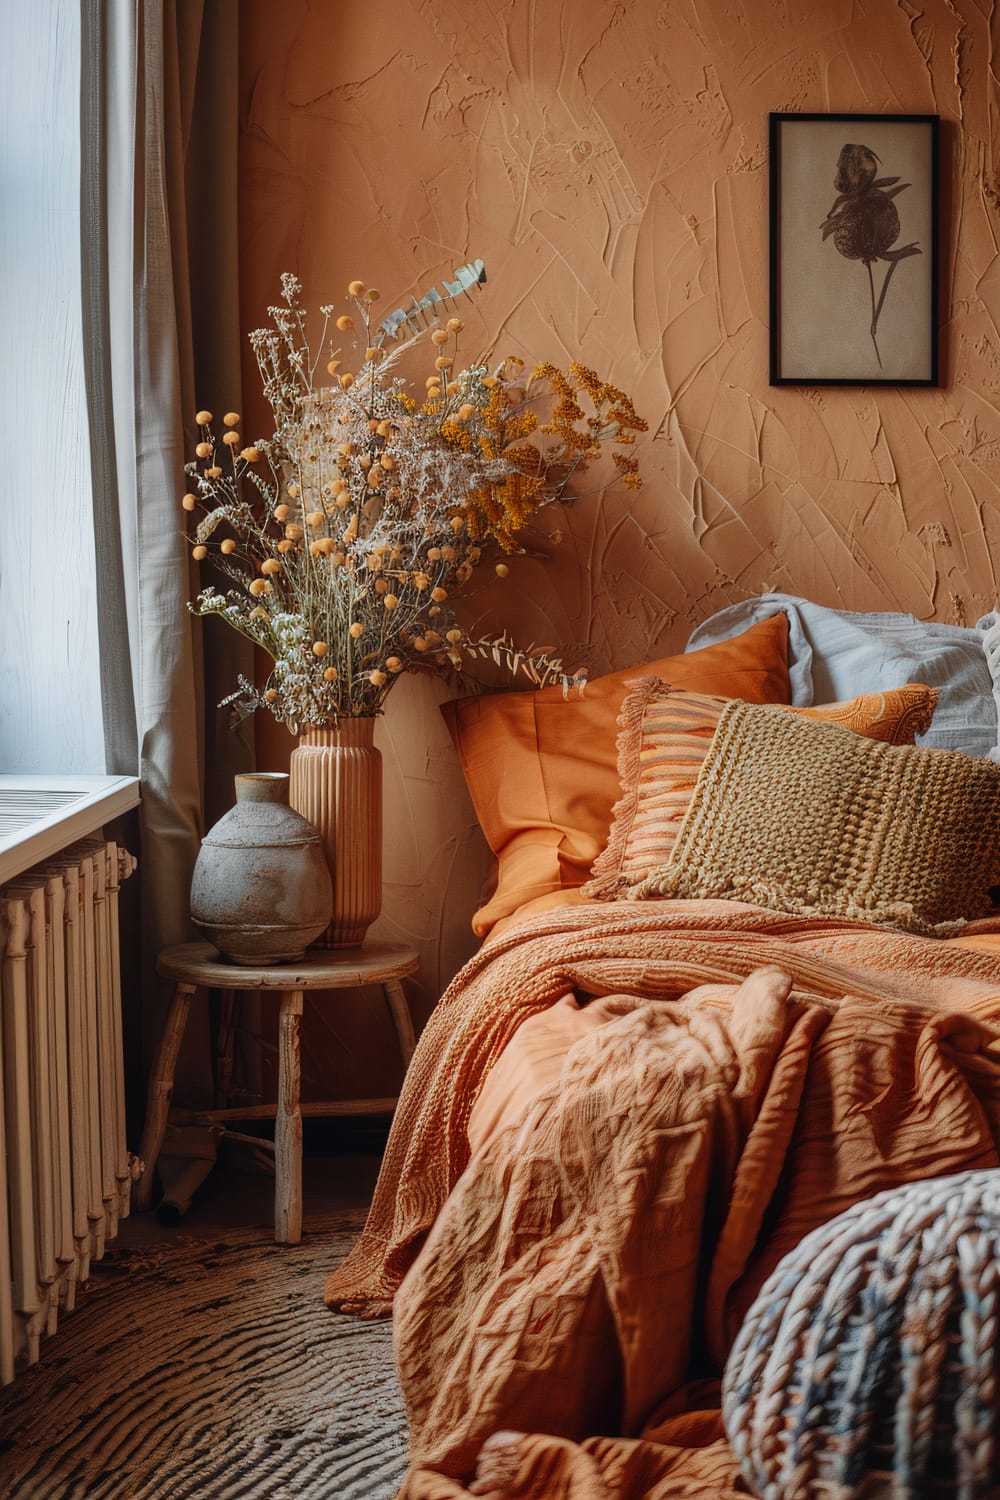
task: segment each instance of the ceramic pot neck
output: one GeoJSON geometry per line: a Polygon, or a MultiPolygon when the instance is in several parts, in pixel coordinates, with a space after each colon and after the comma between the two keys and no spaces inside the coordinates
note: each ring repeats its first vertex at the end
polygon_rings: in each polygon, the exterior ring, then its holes
{"type": "Polygon", "coordinates": [[[281,772],[240,773],[234,777],[236,802],[263,802],[275,804],[287,804],[289,795],[289,774],[281,772]]]}

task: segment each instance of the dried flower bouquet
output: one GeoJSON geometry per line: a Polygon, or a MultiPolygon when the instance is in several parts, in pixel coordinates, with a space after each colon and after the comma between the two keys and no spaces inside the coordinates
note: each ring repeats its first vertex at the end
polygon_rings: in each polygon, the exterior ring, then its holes
{"type": "Polygon", "coordinates": [[[497,556],[519,550],[521,535],[537,508],[567,495],[569,481],[607,446],[624,485],[639,487],[638,463],[628,450],[645,426],[626,396],[577,363],[566,374],[547,363],[526,376],[522,361],[509,357],[491,372],[486,363],[455,370],[462,319],[442,314],[485,279],[481,261],[456,271],[456,279],[376,323],[378,292],[355,280],[348,288],[353,314],[322,307],[323,327],[315,355],[308,340],[299,280],[282,276],[283,304],[268,309],[273,324],[250,335],[276,428],[272,437],[244,444],[237,412],[226,413],[219,437],[210,411],[196,413],[201,434],[182,507],[192,515],[194,558],[212,560],[233,582],[225,594],[206,586],[189,608],[198,615],[217,615],[263,649],[274,662],[270,677],[261,689],[244,678],[231,698],[245,713],[264,705],[293,732],[379,712],[396,678],[407,670],[461,671],[467,657],[488,657],[539,685],[571,678],[562,661],[544,650],[518,649],[509,636],[470,638],[454,618],[451,601],[490,558],[500,578],[510,570],[497,556]],[[434,354],[422,390],[398,371],[404,355],[421,342],[434,354]],[[321,361],[331,383],[316,383],[321,361]]]}

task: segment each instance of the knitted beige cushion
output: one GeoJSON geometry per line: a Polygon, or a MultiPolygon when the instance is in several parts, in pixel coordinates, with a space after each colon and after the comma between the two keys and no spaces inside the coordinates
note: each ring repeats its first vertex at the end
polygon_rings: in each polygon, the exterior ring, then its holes
{"type": "MultiPolygon", "coordinates": [[[[615,806],[608,843],[592,867],[591,878],[580,893],[588,899],[619,899],[668,861],[720,717],[730,699],[676,689],[657,676],[646,675],[630,683],[618,719],[617,757],[622,796],[615,806]]],[[[915,736],[928,730],[938,699],[938,690],[919,684],[909,685],[832,704],[786,709],[789,713],[841,724],[859,734],[893,744],[913,744],[915,736]]]]}
{"type": "Polygon", "coordinates": [[[778,708],[733,702],[724,709],[669,861],[630,893],[631,897],[731,898],[801,915],[837,915],[924,934],[948,935],[969,920],[997,911],[990,888],[1000,886],[1000,764],[961,753],[873,742],[835,724],[807,721],[778,708]]]}

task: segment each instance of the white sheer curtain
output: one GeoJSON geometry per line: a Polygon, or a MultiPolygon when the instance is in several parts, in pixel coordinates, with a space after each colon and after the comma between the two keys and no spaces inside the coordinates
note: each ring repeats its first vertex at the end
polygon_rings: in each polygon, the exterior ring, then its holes
{"type": "MultiPolygon", "coordinates": [[[[193,413],[198,405],[235,404],[239,391],[236,241],[237,36],[238,0],[83,0],[81,136],[84,335],[94,494],[95,545],[103,579],[100,618],[102,708],[108,770],[140,774],[142,782],[140,871],[144,976],[141,1015],[125,1022],[141,1028],[141,1053],[148,1062],[166,1005],[151,969],[160,947],[189,937],[188,898],[191,871],[199,845],[206,780],[211,813],[226,805],[233,770],[247,768],[248,742],[215,733],[215,679],[234,681],[235,663],[209,664],[210,706],[206,715],[200,630],[185,607],[196,586],[182,527],[183,465],[193,446],[193,413]],[[192,285],[196,286],[200,317],[196,338],[192,321],[192,285]],[[206,716],[209,724],[210,768],[205,772],[206,716]]],[[[197,1006],[177,1077],[178,1093],[198,1102],[211,1090],[206,1009],[197,1006]]],[[[228,652],[230,643],[211,640],[213,653],[228,652]]]]}

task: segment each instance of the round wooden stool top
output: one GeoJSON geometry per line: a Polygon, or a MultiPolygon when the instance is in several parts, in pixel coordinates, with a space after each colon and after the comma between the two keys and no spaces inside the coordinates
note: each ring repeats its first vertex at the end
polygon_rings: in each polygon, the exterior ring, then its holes
{"type": "Polygon", "coordinates": [[[217,989],[298,991],[349,988],[380,984],[414,973],[420,966],[416,950],[403,944],[373,941],[354,949],[309,949],[302,959],[282,964],[247,966],[227,961],[212,944],[203,941],[174,945],[161,951],[155,964],[159,975],[174,981],[217,989]]]}

